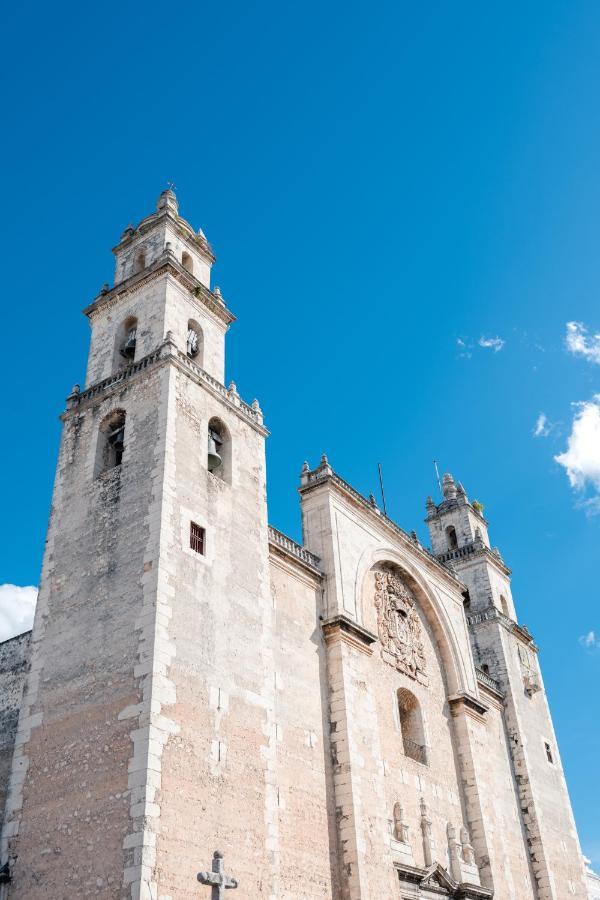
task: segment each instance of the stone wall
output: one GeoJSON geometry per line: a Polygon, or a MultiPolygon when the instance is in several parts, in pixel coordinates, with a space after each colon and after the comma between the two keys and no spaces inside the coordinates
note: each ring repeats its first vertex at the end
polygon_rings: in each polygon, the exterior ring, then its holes
{"type": "Polygon", "coordinates": [[[2,823],[6,794],[10,772],[18,718],[29,660],[29,651],[31,632],[27,632],[0,643],[0,824],[2,823]]]}
{"type": "MultiPolygon", "coordinates": [[[[20,719],[3,835],[4,855],[14,860],[10,900],[56,897],[123,896],[123,873],[135,851],[123,845],[131,830],[131,808],[140,774],[131,763],[138,720],[127,716],[143,700],[140,684],[140,633],[145,597],[154,601],[158,554],[157,527],[163,468],[160,435],[165,430],[160,418],[168,369],[160,367],[134,378],[89,405],[71,411],[65,422],[31,646],[31,671],[20,719]],[[94,467],[99,423],[115,407],[127,411],[123,464],[95,478],[94,467]]],[[[146,779],[147,756],[141,774],[146,779]]]]}

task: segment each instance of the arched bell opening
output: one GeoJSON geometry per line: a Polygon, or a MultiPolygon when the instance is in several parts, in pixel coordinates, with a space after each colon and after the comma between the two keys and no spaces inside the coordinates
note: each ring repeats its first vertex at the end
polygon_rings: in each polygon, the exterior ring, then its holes
{"type": "Polygon", "coordinates": [[[204,360],[204,346],[203,333],[200,325],[195,320],[190,319],[187,326],[186,349],[188,358],[193,359],[196,364],[203,368],[204,360]]]}
{"type": "Polygon", "coordinates": [[[117,331],[115,340],[114,361],[113,369],[116,369],[135,360],[137,351],[137,343],[138,321],[135,316],[128,316],[121,324],[117,331]]]}
{"type": "Polygon", "coordinates": [[[214,476],[219,478],[227,483],[231,483],[231,440],[229,432],[227,428],[219,418],[214,417],[209,421],[208,430],[207,467],[209,472],[214,476]]]}
{"type": "Polygon", "coordinates": [[[101,422],[99,428],[96,453],[95,470],[96,477],[110,470],[121,466],[125,449],[125,434],[126,414],[124,410],[120,409],[112,412],[101,422]]]}
{"type": "Polygon", "coordinates": [[[144,249],[141,248],[136,251],[134,258],[132,270],[132,274],[137,274],[141,272],[146,266],[146,254],[144,249]]]}
{"type": "Polygon", "coordinates": [[[447,545],[450,550],[458,548],[458,539],[456,529],[453,525],[448,525],[445,530],[447,539],[447,545]]]}

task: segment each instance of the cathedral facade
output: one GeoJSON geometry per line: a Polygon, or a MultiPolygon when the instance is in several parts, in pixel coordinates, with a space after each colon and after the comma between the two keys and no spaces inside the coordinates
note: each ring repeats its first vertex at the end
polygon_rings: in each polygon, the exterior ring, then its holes
{"type": "Polygon", "coordinates": [[[115,249],[115,278],[85,310],[92,329],[86,382],[68,396],[33,633],[0,644],[0,815],[4,806],[0,864],[0,900],[74,900],[85,897],[169,900],[231,896],[246,900],[439,900],[444,897],[485,900],[585,900],[585,870],[533,637],[518,621],[511,594],[510,571],[490,541],[483,510],[450,475],[444,475],[441,502],[426,501],[431,550],[398,526],[335,472],[326,457],[301,471],[302,546],[268,525],[265,450],[266,429],[259,403],[245,404],[233,383],[224,386],[225,337],[234,317],[210,279],[214,256],[206,238],[179,215],[176,196],[166,190],[152,215],[125,231],[115,249]]]}

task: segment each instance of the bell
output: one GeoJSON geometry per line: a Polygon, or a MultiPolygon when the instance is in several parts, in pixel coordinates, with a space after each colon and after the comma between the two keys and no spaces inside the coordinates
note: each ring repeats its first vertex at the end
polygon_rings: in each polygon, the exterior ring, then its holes
{"type": "Polygon", "coordinates": [[[108,440],[111,446],[118,452],[122,452],[124,448],[124,426],[120,426],[120,427],[114,430],[109,436],[108,440]]]}
{"type": "Polygon", "coordinates": [[[136,343],[136,329],[132,329],[129,333],[125,342],[121,349],[121,353],[124,357],[129,359],[133,359],[135,355],[136,343]]]}
{"type": "Polygon", "coordinates": [[[188,332],[187,341],[187,353],[188,357],[192,358],[196,356],[198,352],[198,336],[196,332],[191,328],[188,332]]]}
{"type": "Polygon", "coordinates": [[[214,471],[222,464],[222,460],[218,452],[217,442],[213,434],[211,433],[208,440],[208,456],[207,458],[209,471],[214,471]]]}

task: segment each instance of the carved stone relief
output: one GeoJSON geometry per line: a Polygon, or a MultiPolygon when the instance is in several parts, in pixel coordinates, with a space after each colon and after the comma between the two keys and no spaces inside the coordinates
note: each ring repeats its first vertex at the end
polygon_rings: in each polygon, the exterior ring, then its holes
{"type": "Polygon", "coordinates": [[[392,572],[375,572],[375,605],[377,612],[378,634],[381,645],[383,658],[397,669],[415,679],[423,680],[426,674],[426,663],[422,635],[422,626],[416,607],[414,596],[399,576],[392,572]]]}

